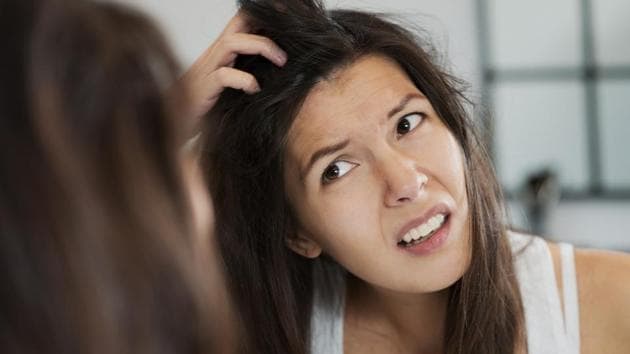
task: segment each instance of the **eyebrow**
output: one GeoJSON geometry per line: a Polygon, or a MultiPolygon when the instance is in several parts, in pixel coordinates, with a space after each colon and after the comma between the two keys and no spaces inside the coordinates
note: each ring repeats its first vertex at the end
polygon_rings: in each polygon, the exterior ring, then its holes
{"type": "MultiPolygon", "coordinates": [[[[301,179],[303,180],[310,171],[314,164],[320,159],[324,157],[332,154],[344,148],[351,142],[347,139],[333,145],[330,145],[317,150],[311,156],[308,163],[301,173],[301,179]]],[[[424,95],[417,93],[410,93],[405,96],[399,103],[396,107],[389,111],[387,115],[388,119],[392,117],[404,109],[409,102],[414,99],[425,99],[424,95]]]]}
{"type": "Polygon", "coordinates": [[[387,117],[391,118],[398,113],[401,112],[412,99],[425,99],[425,98],[422,94],[416,93],[412,93],[408,94],[402,99],[398,105],[388,112],[387,117]]]}
{"type": "Polygon", "coordinates": [[[348,139],[335,144],[324,147],[316,151],[312,154],[306,167],[302,173],[302,180],[308,174],[310,170],[317,160],[329,155],[333,154],[338,151],[343,149],[349,144],[350,140],[348,139]]]}

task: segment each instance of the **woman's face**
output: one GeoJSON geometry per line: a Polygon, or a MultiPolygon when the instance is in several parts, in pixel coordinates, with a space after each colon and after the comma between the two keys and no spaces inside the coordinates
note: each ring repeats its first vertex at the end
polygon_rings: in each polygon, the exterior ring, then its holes
{"type": "Polygon", "coordinates": [[[469,215],[462,152],[458,143],[437,115],[431,104],[415,86],[397,64],[380,56],[366,56],[321,82],[311,91],[290,130],[286,161],[285,179],[289,200],[299,222],[298,240],[290,240],[288,245],[299,253],[308,248],[316,250],[308,256],[316,256],[320,248],[354,275],[375,286],[400,292],[421,293],[436,291],[448,287],[462,276],[470,262],[470,244],[469,215]]]}

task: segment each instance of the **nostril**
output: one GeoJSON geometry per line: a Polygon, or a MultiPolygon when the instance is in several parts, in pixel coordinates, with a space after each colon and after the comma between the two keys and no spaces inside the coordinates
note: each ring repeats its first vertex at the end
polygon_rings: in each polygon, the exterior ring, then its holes
{"type": "Polygon", "coordinates": [[[399,180],[400,183],[396,184],[389,184],[389,198],[391,205],[397,205],[406,204],[415,200],[422,192],[429,179],[424,173],[418,173],[414,176],[408,175],[405,180],[399,180]]]}
{"type": "Polygon", "coordinates": [[[407,197],[402,197],[397,200],[399,203],[403,203],[411,201],[411,198],[407,197]]]}

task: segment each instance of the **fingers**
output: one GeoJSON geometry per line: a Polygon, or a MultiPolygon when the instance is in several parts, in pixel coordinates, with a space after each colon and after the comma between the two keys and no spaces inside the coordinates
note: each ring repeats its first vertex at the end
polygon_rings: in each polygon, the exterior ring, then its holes
{"type": "Polygon", "coordinates": [[[211,84],[209,90],[210,97],[211,96],[217,97],[223,89],[227,87],[239,90],[242,90],[250,94],[256,93],[260,91],[260,87],[256,79],[252,74],[229,67],[222,67],[213,72],[210,79],[211,84]]]}
{"type": "Polygon", "coordinates": [[[189,82],[191,91],[190,95],[191,102],[190,113],[193,117],[198,118],[208,112],[214,106],[224,88],[232,88],[237,90],[241,90],[249,94],[253,94],[260,91],[260,87],[256,79],[252,74],[229,67],[222,67],[205,76],[203,79],[196,79],[195,81],[189,82]]]}
{"type": "Polygon", "coordinates": [[[221,66],[230,65],[238,54],[255,55],[261,55],[275,64],[282,67],[286,61],[286,53],[272,41],[265,37],[247,33],[250,31],[250,27],[245,16],[240,9],[234,17],[230,20],[212,48],[212,55],[220,59],[217,63],[221,66]]]}
{"type": "Polygon", "coordinates": [[[250,94],[260,92],[260,87],[254,76],[249,73],[237,70],[233,68],[234,61],[238,55],[260,55],[278,66],[284,66],[287,60],[287,54],[269,38],[249,33],[249,27],[244,15],[239,11],[229,22],[220,36],[193,64],[181,78],[191,88],[191,96],[193,97],[191,110],[196,118],[200,117],[212,108],[223,89],[227,87],[243,91],[250,94]]]}
{"type": "Polygon", "coordinates": [[[232,18],[228,23],[225,28],[222,32],[220,36],[238,33],[249,32],[249,26],[244,15],[240,9],[232,18]]]}
{"type": "Polygon", "coordinates": [[[269,38],[257,35],[242,33],[237,33],[223,37],[214,49],[222,59],[220,64],[225,65],[230,64],[238,54],[251,55],[261,55],[278,66],[282,66],[287,62],[287,57],[285,52],[269,38]]]}

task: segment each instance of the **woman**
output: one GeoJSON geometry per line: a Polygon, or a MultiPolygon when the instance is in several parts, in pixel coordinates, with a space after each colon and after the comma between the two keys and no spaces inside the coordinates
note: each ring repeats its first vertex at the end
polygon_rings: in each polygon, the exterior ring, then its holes
{"type": "MultiPolygon", "coordinates": [[[[154,25],[142,15],[121,6],[101,2],[20,0],[3,3],[0,13],[0,37],[5,49],[0,66],[0,166],[0,254],[2,291],[0,297],[0,352],[7,353],[230,353],[234,336],[229,307],[211,240],[212,206],[197,169],[195,154],[180,148],[190,132],[182,128],[191,110],[199,114],[212,106],[211,99],[227,86],[238,88],[244,73],[234,70],[220,76],[224,80],[208,81],[208,77],[176,81],[179,70],[164,39],[154,25]],[[205,85],[202,95],[195,91],[196,85],[205,85]]],[[[235,47],[219,46],[199,60],[194,69],[213,72],[227,64],[224,59],[243,51],[275,53],[271,43],[255,44],[247,37],[235,47]]]]}
{"type": "Polygon", "coordinates": [[[377,15],[356,11],[326,11],[319,1],[241,1],[241,10],[258,33],[269,37],[287,51],[289,60],[282,70],[254,57],[239,57],[235,67],[252,72],[264,89],[251,97],[226,90],[210,113],[204,144],[204,163],[210,188],[217,201],[217,234],[228,271],[228,282],[244,324],[251,335],[243,345],[245,350],[260,352],[317,353],[559,353],[624,352],[630,349],[626,333],[630,328],[630,290],[624,281],[630,268],[627,255],[575,252],[568,246],[547,245],[543,240],[509,232],[504,217],[502,198],[489,158],[466,113],[458,82],[434,64],[429,51],[407,29],[377,15]],[[603,285],[612,292],[617,311],[595,300],[603,285]],[[593,315],[602,322],[590,322],[593,315]]]}

